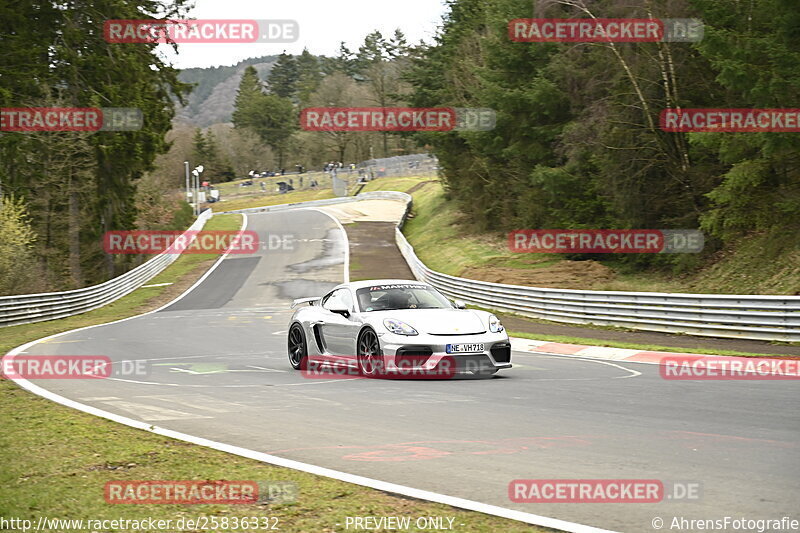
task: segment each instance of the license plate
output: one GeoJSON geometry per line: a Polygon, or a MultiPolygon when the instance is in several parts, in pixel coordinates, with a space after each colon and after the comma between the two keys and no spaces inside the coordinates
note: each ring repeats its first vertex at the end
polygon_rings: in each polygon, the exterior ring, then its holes
{"type": "Polygon", "coordinates": [[[450,354],[461,353],[479,353],[484,352],[485,347],[483,343],[475,343],[469,344],[464,343],[460,344],[446,344],[446,353],[450,354]]]}

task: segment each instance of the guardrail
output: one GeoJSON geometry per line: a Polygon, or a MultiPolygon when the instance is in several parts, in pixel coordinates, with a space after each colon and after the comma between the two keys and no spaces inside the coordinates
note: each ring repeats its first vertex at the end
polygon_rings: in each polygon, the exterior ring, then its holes
{"type": "MultiPolygon", "coordinates": [[[[483,307],[556,322],[613,326],[635,329],[705,336],[791,342],[800,342],[800,296],[730,295],[577,290],[544,288],[494,283],[457,277],[431,270],[418,259],[413,248],[401,232],[405,217],[396,230],[396,243],[416,278],[435,287],[447,296],[483,307]]],[[[408,204],[410,210],[411,196],[403,195],[408,204]]],[[[390,193],[398,200],[401,193],[390,193]]]]}
{"type": "Polygon", "coordinates": [[[240,210],[244,212],[276,211],[302,207],[312,207],[371,199],[390,199],[407,202],[407,211],[396,230],[396,243],[416,279],[429,283],[446,295],[478,306],[561,323],[586,324],[623,327],[633,329],[707,336],[791,342],[800,341],[800,296],[728,295],[576,290],[543,288],[495,283],[456,277],[431,270],[421,262],[401,231],[412,204],[412,197],[406,193],[383,191],[359,194],[355,197],[328,199],[289,205],[240,210]]]}
{"type": "MultiPolygon", "coordinates": [[[[298,203],[237,210],[228,212],[251,213],[282,211],[306,207],[314,207],[372,199],[387,199],[404,201],[407,205],[406,213],[396,229],[396,243],[416,278],[432,285],[446,295],[478,306],[556,322],[615,326],[633,329],[707,336],[791,342],[800,342],[800,296],[730,295],[606,291],[590,291],[543,288],[494,283],[451,276],[430,269],[420,261],[400,230],[412,205],[412,196],[402,192],[380,191],[359,194],[355,197],[335,198],[298,203]]],[[[59,318],[87,311],[104,305],[128,293],[162,270],[175,259],[176,255],[162,254],[126,274],[97,286],[61,293],[0,297],[0,326],[59,318]]],[[[205,222],[201,215],[191,229],[205,222]]]]}
{"type": "MultiPolygon", "coordinates": [[[[0,327],[58,319],[90,311],[112,302],[131,292],[161,272],[181,255],[164,252],[152,258],[141,265],[119,276],[100,284],[79,289],[59,292],[6,296],[0,297],[0,327]]],[[[195,221],[187,231],[199,230],[212,215],[212,211],[208,209],[199,215],[195,221]]]]}

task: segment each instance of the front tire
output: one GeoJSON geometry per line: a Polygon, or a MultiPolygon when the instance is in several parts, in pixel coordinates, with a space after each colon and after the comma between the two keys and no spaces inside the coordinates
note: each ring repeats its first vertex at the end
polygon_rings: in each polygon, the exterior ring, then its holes
{"type": "Polygon", "coordinates": [[[291,366],[296,370],[307,370],[308,366],[308,352],[305,334],[300,324],[293,324],[288,335],[288,355],[291,366]]]}
{"type": "Polygon", "coordinates": [[[357,358],[359,370],[362,376],[372,378],[380,377],[384,375],[384,363],[383,356],[377,334],[371,329],[366,329],[358,336],[357,349],[357,358]]]}

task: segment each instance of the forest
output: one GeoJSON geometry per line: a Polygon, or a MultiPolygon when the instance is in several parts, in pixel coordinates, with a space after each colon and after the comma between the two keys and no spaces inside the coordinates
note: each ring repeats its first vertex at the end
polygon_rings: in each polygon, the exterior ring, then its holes
{"type": "Polygon", "coordinates": [[[194,69],[189,77],[159,59],[151,45],[108,44],[102,38],[102,19],[182,16],[187,8],[183,1],[113,1],[77,3],[25,2],[0,5],[0,107],[136,107],[144,112],[145,128],[128,132],[0,133],[0,227],[0,294],[74,288],[101,281],[130,268],[137,259],[107,256],[99,245],[104,231],[124,229],[178,229],[190,223],[191,212],[178,192],[183,183],[183,160],[203,161],[210,180],[223,181],[243,176],[248,171],[294,167],[318,168],[328,161],[357,162],[373,158],[427,151],[437,156],[449,200],[458,204],[476,230],[501,233],[520,228],[631,228],[702,229],[706,234],[705,254],[631,254],[618,260],[631,269],[688,270],[747,235],[766,235],[780,246],[797,246],[800,227],[800,138],[797,133],[688,133],[663,131],[658,116],[666,108],[794,108],[800,99],[800,13],[794,0],[649,0],[633,4],[616,0],[450,0],[434,43],[408,43],[401,30],[388,37],[374,31],[353,51],[342,43],[338,54],[328,57],[305,52],[270,57],[267,70],[251,59],[234,68],[194,69]],[[315,106],[433,107],[490,108],[497,114],[493,130],[414,133],[308,132],[298,127],[300,110],[315,106]],[[522,18],[693,18],[703,20],[704,36],[699,42],[555,43],[518,42],[509,38],[509,21],[522,18]],[[217,83],[236,83],[230,114],[217,109],[195,124],[191,120],[217,83]],[[194,86],[202,92],[189,101],[194,86]]]}

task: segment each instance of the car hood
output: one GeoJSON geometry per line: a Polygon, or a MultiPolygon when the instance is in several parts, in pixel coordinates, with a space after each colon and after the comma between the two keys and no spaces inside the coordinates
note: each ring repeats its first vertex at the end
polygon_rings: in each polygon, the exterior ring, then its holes
{"type": "Polygon", "coordinates": [[[421,333],[444,335],[449,334],[461,335],[482,333],[486,331],[487,327],[476,313],[470,310],[448,309],[408,309],[404,310],[393,310],[381,311],[366,313],[374,318],[379,318],[381,322],[386,318],[393,318],[405,322],[421,333]]]}

